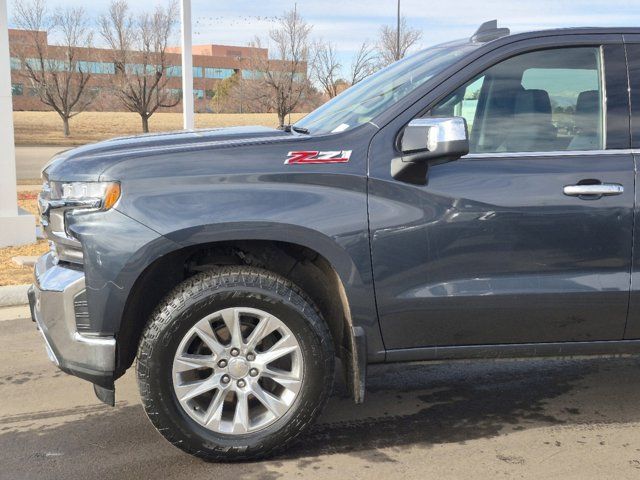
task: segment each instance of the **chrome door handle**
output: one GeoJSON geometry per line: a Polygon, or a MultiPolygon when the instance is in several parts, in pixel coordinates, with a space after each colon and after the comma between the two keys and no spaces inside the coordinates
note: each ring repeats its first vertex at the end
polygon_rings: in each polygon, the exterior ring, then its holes
{"type": "Polygon", "coordinates": [[[581,196],[585,195],[592,196],[608,196],[619,195],[624,192],[624,187],[619,184],[606,184],[584,185],[577,184],[579,185],[570,185],[564,186],[563,191],[565,195],[572,196],[581,196]]]}

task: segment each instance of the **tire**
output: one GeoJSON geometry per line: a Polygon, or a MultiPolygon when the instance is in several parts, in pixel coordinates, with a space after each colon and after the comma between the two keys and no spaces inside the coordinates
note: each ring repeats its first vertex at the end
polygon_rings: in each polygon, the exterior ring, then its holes
{"type": "MultiPolygon", "coordinates": [[[[327,400],[333,385],[334,373],[334,348],[328,327],[316,305],[302,290],[284,277],[262,269],[241,266],[221,268],[196,275],[177,286],[157,308],[143,331],[137,354],[137,378],[145,412],[158,431],[171,443],[186,452],[210,461],[236,461],[263,458],[286,448],[315,421],[327,400]],[[256,380],[250,377],[259,369],[247,370],[252,364],[247,360],[265,357],[256,347],[256,354],[245,353],[232,358],[229,348],[235,338],[228,329],[230,342],[219,356],[210,351],[217,364],[209,370],[197,369],[181,372],[182,358],[204,355],[188,353],[195,342],[199,351],[207,352],[207,344],[201,340],[198,328],[205,319],[228,315],[231,310],[243,322],[242,329],[249,320],[260,323],[260,318],[275,318],[279,329],[264,341],[261,348],[269,341],[277,343],[279,335],[297,343],[301,347],[282,360],[292,365],[291,370],[300,373],[294,400],[288,390],[278,383],[269,383],[269,388],[282,397],[274,411],[278,413],[287,408],[279,417],[253,394],[252,385],[259,391],[270,380],[265,377],[273,367],[265,365],[256,380]],[[192,393],[182,396],[182,391],[193,384],[183,380],[183,375],[196,375],[196,384],[217,381],[220,388],[186,400],[192,393]],[[223,395],[213,427],[204,424],[210,412],[215,412],[214,400],[223,395]],[[272,417],[271,422],[253,431],[254,426],[272,417]],[[245,312],[255,313],[257,321],[245,316],[245,312]],[[240,386],[245,386],[250,393],[244,397],[240,386]],[[219,369],[223,360],[228,363],[226,369],[219,369]],[[224,393],[226,389],[235,389],[233,393],[224,393]],[[207,404],[208,394],[213,399],[207,404]],[[286,408],[285,400],[291,404],[286,408]]],[[[224,325],[221,321],[206,320],[207,325],[224,325]]],[[[245,341],[243,329],[240,337],[245,341]]],[[[281,375],[294,375],[287,371],[281,375]]],[[[252,338],[249,332],[246,343],[252,338]]]]}

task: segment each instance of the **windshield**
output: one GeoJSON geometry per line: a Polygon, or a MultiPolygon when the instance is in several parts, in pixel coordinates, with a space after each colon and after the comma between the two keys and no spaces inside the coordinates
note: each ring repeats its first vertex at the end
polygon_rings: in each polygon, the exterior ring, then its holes
{"type": "Polygon", "coordinates": [[[429,79],[478,46],[471,44],[459,44],[454,46],[438,46],[417,53],[393,64],[374,74],[343,92],[296,123],[295,127],[305,129],[314,134],[337,132],[348,130],[368,122],[381,113],[391,105],[409,94],[429,79]]]}

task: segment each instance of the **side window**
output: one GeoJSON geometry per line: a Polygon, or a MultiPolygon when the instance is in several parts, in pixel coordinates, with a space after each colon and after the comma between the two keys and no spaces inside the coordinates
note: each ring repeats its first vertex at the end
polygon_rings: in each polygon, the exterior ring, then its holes
{"type": "Polygon", "coordinates": [[[432,110],[432,116],[448,117],[452,116],[456,116],[465,118],[470,133],[472,132],[479,101],[481,91],[484,80],[484,75],[459,89],[451,95],[447,99],[432,110]]]}
{"type": "Polygon", "coordinates": [[[601,50],[594,47],[577,47],[537,51],[519,55],[495,65],[451,94],[430,110],[429,116],[463,116],[468,122],[470,134],[470,152],[475,153],[522,152],[531,151],[604,150],[604,119],[601,50]]]}
{"type": "Polygon", "coordinates": [[[630,82],[632,115],[631,117],[632,125],[632,136],[633,142],[632,147],[636,149],[640,148],[640,43],[626,44],[628,63],[629,61],[629,78],[630,82]]]}

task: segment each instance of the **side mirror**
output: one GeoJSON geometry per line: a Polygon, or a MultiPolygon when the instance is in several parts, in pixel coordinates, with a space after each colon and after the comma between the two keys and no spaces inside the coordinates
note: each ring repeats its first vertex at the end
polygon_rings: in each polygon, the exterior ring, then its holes
{"type": "Polygon", "coordinates": [[[411,183],[425,184],[428,166],[453,161],[469,153],[469,143],[467,125],[465,119],[461,117],[451,117],[449,118],[426,118],[414,119],[406,126],[399,139],[398,146],[401,153],[400,157],[393,159],[391,167],[391,173],[394,178],[411,183]]]}

